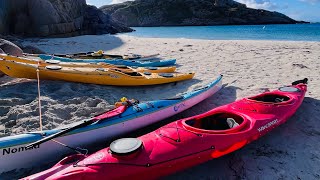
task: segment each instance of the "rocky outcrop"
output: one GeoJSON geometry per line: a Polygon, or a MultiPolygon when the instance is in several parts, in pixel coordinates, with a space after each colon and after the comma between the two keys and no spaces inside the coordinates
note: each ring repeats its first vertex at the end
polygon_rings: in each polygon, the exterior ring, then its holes
{"type": "Polygon", "coordinates": [[[243,6],[245,9],[246,5],[244,4],[242,4],[238,2],[231,0],[214,0],[214,6],[221,7],[235,6],[240,7],[238,6],[243,6]]]}
{"type": "Polygon", "coordinates": [[[131,29],[113,22],[108,15],[106,15],[96,8],[87,5],[85,0],[0,0],[0,34],[12,34],[24,36],[70,36],[86,34],[119,33],[117,32],[128,32],[132,31],[131,29]],[[92,17],[98,14],[100,15],[97,17],[92,17]],[[95,18],[94,22],[90,21],[95,18]]]}
{"type": "MultiPolygon", "coordinates": [[[[24,54],[22,53],[37,54],[45,54],[45,52],[41,50],[40,49],[29,45],[25,46],[24,46],[18,41],[22,41],[21,40],[17,38],[12,36],[8,36],[4,37],[0,35],[0,53],[3,53],[15,56],[21,56],[24,54]],[[10,39],[10,41],[3,39],[2,38],[10,39]]],[[[5,75],[4,73],[0,71],[0,77],[1,77],[5,75]]]]}
{"type": "Polygon", "coordinates": [[[104,13],[96,7],[94,6],[87,6],[85,10],[84,17],[83,27],[85,32],[83,33],[88,34],[104,34],[108,33],[113,34],[120,32],[130,32],[133,30],[132,29],[122,25],[122,24],[112,21],[110,16],[104,13]]]}
{"type": "Polygon", "coordinates": [[[107,5],[100,8],[114,20],[128,26],[183,26],[206,25],[234,25],[257,24],[287,24],[296,23],[298,22],[278,12],[272,12],[260,9],[255,9],[247,8],[246,5],[230,0],[152,0],[137,0],[133,1],[127,2],[121,4],[107,5]]]}
{"type": "MultiPolygon", "coordinates": [[[[22,53],[37,54],[45,54],[46,52],[36,47],[29,45],[24,46],[23,43],[23,38],[19,38],[16,36],[7,35],[7,36],[0,35],[0,44],[2,44],[10,48],[5,49],[7,48],[2,49],[4,53],[13,55],[18,56],[22,55],[22,53]],[[12,53],[12,51],[18,51],[18,55],[17,53],[12,53]]],[[[0,47],[1,49],[1,45],[0,47]]]]}
{"type": "Polygon", "coordinates": [[[22,56],[23,54],[23,50],[19,47],[13,43],[4,39],[0,39],[0,48],[4,53],[15,56],[22,56]]]}

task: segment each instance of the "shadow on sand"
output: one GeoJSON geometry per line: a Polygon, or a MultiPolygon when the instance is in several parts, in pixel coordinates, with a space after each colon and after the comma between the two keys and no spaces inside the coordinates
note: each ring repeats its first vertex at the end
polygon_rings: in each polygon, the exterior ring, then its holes
{"type": "Polygon", "coordinates": [[[40,39],[36,38],[29,39],[25,39],[24,41],[24,45],[30,45],[35,46],[43,50],[47,53],[52,54],[56,53],[57,54],[73,53],[82,52],[94,51],[101,50],[107,51],[110,50],[117,48],[123,45],[123,42],[119,37],[110,35],[85,35],[81,36],[72,37],[64,38],[60,38],[40,39]]]}
{"type": "MultiPolygon", "coordinates": [[[[201,81],[197,79],[193,79],[187,81],[158,85],[139,87],[123,87],[107,86],[56,81],[41,81],[41,96],[43,120],[44,127],[47,123],[51,123],[53,119],[61,125],[68,124],[75,121],[99,114],[113,108],[113,104],[118,101],[124,96],[130,98],[138,99],[140,101],[145,101],[169,98],[177,95],[178,94],[186,92],[190,86],[201,81]]],[[[38,117],[37,92],[37,81],[28,81],[15,84],[0,86],[0,124],[10,128],[16,128],[21,125],[29,131],[35,130],[39,127],[36,123],[38,117]],[[19,124],[19,119],[25,118],[27,117],[34,119],[34,127],[29,124],[33,129],[28,129],[28,121],[19,124]]],[[[54,124],[51,128],[55,128],[54,124]]]]}

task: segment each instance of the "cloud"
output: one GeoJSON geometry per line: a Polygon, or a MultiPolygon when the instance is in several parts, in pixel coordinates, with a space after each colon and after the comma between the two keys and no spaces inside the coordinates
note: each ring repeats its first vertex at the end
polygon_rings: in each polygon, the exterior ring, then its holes
{"type": "Polygon", "coordinates": [[[269,0],[236,0],[239,2],[248,5],[246,6],[251,8],[258,9],[264,9],[273,10],[278,9],[278,8],[277,4],[273,3],[269,0]]]}
{"type": "Polygon", "coordinates": [[[111,4],[124,3],[122,2],[131,1],[135,1],[133,0],[112,0],[111,4]]]}
{"type": "Polygon", "coordinates": [[[315,4],[320,2],[320,0],[301,0],[299,1],[306,2],[311,4],[315,4]]]}

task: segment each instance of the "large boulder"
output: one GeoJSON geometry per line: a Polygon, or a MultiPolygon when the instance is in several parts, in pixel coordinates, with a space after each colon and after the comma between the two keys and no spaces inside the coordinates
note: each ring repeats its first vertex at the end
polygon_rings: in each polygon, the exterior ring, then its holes
{"type": "Polygon", "coordinates": [[[25,36],[58,36],[62,37],[86,34],[103,33],[108,33],[129,32],[133,30],[117,24],[110,20],[110,18],[97,8],[94,9],[87,5],[85,0],[12,0],[0,0],[0,34],[13,34],[25,36]],[[108,21],[97,21],[94,26],[90,26],[92,17],[87,14],[99,14],[99,19],[109,19],[108,21]],[[112,29],[108,27],[115,27],[112,29]],[[95,13],[90,12],[95,11],[95,13]]]}
{"type": "Polygon", "coordinates": [[[0,48],[4,53],[15,56],[22,56],[23,54],[23,53],[22,49],[13,43],[9,41],[2,39],[0,39],[0,48]]]}
{"type": "MultiPolygon", "coordinates": [[[[22,53],[39,54],[45,54],[45,52],[41,50],[40,49],[29,45],[25,46],[24,46],[18,41],[22,41],[21,40],[15,37],[9,36],[5,36],[7,37],[0,36],[0,49],[0,54],[3,53],[15,56],[21,56],[24,54],[22,53]],[[1,38],[5,38],[10,39],[10,41],[3,39],[1,39],[1,38]],[[19,45],[19,46],[17,45],[18,43],[19,45]]],[[[5,75],[4,73],[0,71],[0,77],[1,77],[5,75]]]]}
{"type": "Polygon", "coordinates": [[[247,8],[246,5],[240,3],[232,0],[154,0],[136,0],[118,4],[102,6],[100,9],[111,16],[113,20],[128,26],[182,26],[205,25],[229,25],[252,24],[287,24],[296,23],[298,22],[278,12],[272,12],[260,9],[255,9],[247,8]]]}

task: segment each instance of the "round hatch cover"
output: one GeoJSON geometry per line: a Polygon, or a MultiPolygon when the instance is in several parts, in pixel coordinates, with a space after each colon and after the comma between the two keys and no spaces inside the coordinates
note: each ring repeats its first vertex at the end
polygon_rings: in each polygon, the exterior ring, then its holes
{"type": "Polygon", "coordinates": [[[288,86],[290,87],[283,87],[279,88],[280,91],[285,92],[297,92],[301,91],[297,88],[293,87],[288,86]]]}
{"type": "Polygon", "coordinates": [[[50,65],[45,67],[47,68],[45,69],[52,70],[58,70],[63,69],[61,68],[63,67],[54,65],[50,65]]]}
{"type": "Polygon", "coordinates": [[[149,72],[144,72],[145,75],[151,75],[151,73],[149,72]]]}
{"type": "Polygon", "coordinates": [[[142,145],[142,141],[140,139],[134,138],[123,138],[113,141],[110,145],[110,149],[112,153],[119,155],[125,155],[136,152],[142,145]]]}
{"type": "Polygon", "coordinates": [[[100,71],[106,71],[106,69],[104,68],[98,68],[95,70],[100,71]]]}
{"type": "Polygon", "coordinates": [[[157,70],[159,68],[155,67],[146,67],[146,69],[153,70],[157,70]]]}
{"type": "Polygon", "coordinates": [[[45,62],[49,64],[59,64],[61,62],[58,60],[46,60],[45,62]]]}
{"type": "Polygon", "coordinates": [[[170,78],[168,77],[173,77],[174,75],[170,73],[159,73],[160,76],[170,78]]]}

